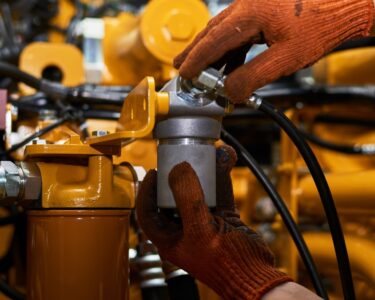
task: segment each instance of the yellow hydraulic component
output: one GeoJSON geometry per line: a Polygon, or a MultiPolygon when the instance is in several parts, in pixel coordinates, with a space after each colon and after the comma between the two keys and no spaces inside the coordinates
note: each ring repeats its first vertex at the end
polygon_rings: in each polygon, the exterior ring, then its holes
{"type": "MultiPolygon", "coordinates": [[[[73,16],[75,15],[76,11],[74,6],[74,2],[70,0],[59,0],[59,11],[56,17],[54,17],[51,21],[51,25],[57,27],[61,29],[66,29],[68,26],[73,16]]],[[[56,30],[51,29],[48,34],[49,40],[50,42],[54,42],[55,43],[59,42],[63,43],[65,40],[65,34],[56,30]]]]}
{"type": "Polygon", "coordinates": [[[157,165],[157,142],[152,139],[147,140],[143,139],[139,139],[122,148],[120,156],[116,156],[112,159],[114,159],[114,164],[118,165],[125,162],[130,164],[133,166],[139,166],[144,168],[145,170],[156,169],[157,165]]]}
{"type": "MultiPolygon", "coordinates": [[[[81,51],[75,46],[68,44],[36,42],[34,42],[27,46],[22,52],[19,65],[20,69],[36,77],[41,78],[44,71],[48,70],[48,68],[54,68],[61,73],[62,77],[61,83],[66,86],[76,86],[84,83],[85,78],[84,73],[83,57],[81,51]]],[[[27,94],[31,94],[35,92],[35,90],[23,84],[20,85],[22,93],[27,94]]]]}
{"type": "Polygon", "coordinates": [[[162,84],[178,74],[172,66],[173,58],[182,51],[206,25],[210,17],[207,8],[202,0],[180,0],[176,1],[164,0],[152,0],[145,8],[144,12],[139,16],[135,16],[128,13],[122,13],[115,17],[105,17],[105,36],[103,42],[103,51],[104,63],[106,67],[103,76],[103,84],[120,85],[136,85],[143,77],[153,75],[158,85],[162,84]]]}
{"type": "Polygon", "coordinates": [[[373,47],[369,48],[363,48],[338,52],[330,55],[320,61],[314,66],[313,71],[314,76],[317,82],[332,85],[354,85],[375,84],[375,50],[373,47]]]}
{"type": "Polygon", "coordinates": [[[106,207],[129,208],[134,207],[134,177],[130,170],[126,167],[116,167],[117,176],[115,174],[111,157],[100,155],[96,156],[90,156],[88,159],[88,165],[68,164],[65,162],[58,163],[42,162],[37,163],[41,173],[43,185],[42,196],[42,208],[57,208],[62,207],[66,208],[70,207],[74,208],[85,207],[95,208],[106,207]]]}
{"type": "Polygon", "coordinates": [[[79,136],[65,128],[66,134],[70,132],[71,136],[64,144],[37,144],[26,147],[25,154],[26,159],[36,161],[41,173],[43,185],[42,188],[42,198],[41,205],[45,208],[65,208],[69,207],[73,208],[86,207],[98,208],[103,207],[117,207],[130,208],[134,206],[134,184],[135,180],[133,172],[128,166],[120,165],[114,167],[112,155],[121,153],[121,148],[111,147],[92,148],[90,145],[81,143],[79,136]],[[51,162],[49,158],[55,159],[51,162]]]}
{"type": "MultiPolygon", "coordinates": [[[[345,215],[358,215],[362,216],[375,214],[374,205],[375,186],[372,179],[375,178],[375,171],[373,168],[372,170],[359,172],[345,173],[337,173],[327,174],[326,177],[330,186],[336,206],[340,214],[345,215]]],[[[307,176],[300,180],[300,197],[304,200],[300,202],[301,211],[310,215],[322,215],[323,212],[315,186],[311,177],[307,176]]]]}
{"type": "MultiPolygon", "coordinates": [[[[375,168],[375,161],[373,156],[363,156],[342,154],[314,146],[314,151],[323,167],[337,207],[344,230],[347,241],[348,250],[353,269],[359,276],[354,277],[356,291],[367,289],[374,285],[372,272],[366,266],[372,258],[373,254],[365,249],[374,245],[373,198],[375,192],[372,181],[375,168]],[[368,253],[368,257],[363,257],[364,252],[368,253]],[[368,288],[359,288],[363,286],[368,288]]],[[[297,153],[295,148],[286,136],[282,135],[280,147],[281,151],[281,163],[278,168],[279,178],[278,183],[279,191],[288,204],[291,211],[297,222],[300,218],[314,220],[318,223],[325,221],[324,211],[314,183],[310,175],[306,174],[307,169],[301,158],[297,153]]],[[[373,130],[357,126],[314,123],[313,130],[315,134],[325,140],[342,144],[374,144],[374,135],[373,130]]],[[[374,114],[368,107],[354,106],[341,107],[333,104],[329,104],[316,108],[306,107],[300,110],[290,110],[287,115],[297,124],[302,120],[307,124],[306,129],[313,122],[318,114],[359,118],[370,116],[374,114]]],[[[337,280],[337,269],[330,235],[320,232],[305,234],[306,240],[313,256],[321,267],[322,272],[332,280],[337,280]]],[[[289,274],[297,276],[298,264],[298,255],[290,238],[283,238],[285,230],[277,230],[274,223],[273,230],[278,236],[278,241],[273,248],[276,252],[278,259],[286,268],[289,274]]],[[[373,299],[364,292],[360,299],[373,299]]],[[[332,284],[336,286],[341,285],[338,281],[332,284]]],[[[300,281],[304,277],[294,277],[300,281]]],[[[338,297],[332,299],[340,299],[340,295],[338,290],[338,297]]]]}
{"type": "MultiPolygon", "coordinates": [[[[25,158],[36,161],[40,170],[43,184],[42,207],[49,208],[69,207],[73,208],[86,207],[121,207],[128,208],[134,206],[134,185],[135,179],[130,169],[120,163],[127,161],[126,152],[122,152],[123,144],[133,138],[147,138],[151,133],[155,125],[156,115],[168,114],[169,100],[168,93],[156,93],[153,77],[146,77],[125,99],[120,118],[117,124],[117,132],[100,137],[93,137],[86,143],[82,143],[78,134],[63,126],[58,135],[51,133],[50,139],[54,137],[60,140],[60,143],[48,144],[34,144],[27,147],[25,151],[25,158]],[[117,162],[113,161],[113,156],[117,156],[117,162]],[[53,163],[48,159],[54,158],[53,163]]],[[[155,150],[155,143],[149,143],[148,148],[155,150]]],[[[154,160],[148,167],[154,167],[156,162],[154,160]]]]}
{"type": "Polygon", "coordinates": [[[140,138],[145,138],[149,136],[154,128],[156,117],[156,115],[164,115],[168,113],[169,107],[169,97],[168,93],[160,92],[156,92],[154,79],[151,77],[147,77],[135,88],[134,88],[125,100],[122,109],[120,119],[119,119],[116,133],[111,134],[101,137],[97,137],[89,139],[88,143],[94,146],[97,145],[120,145],[125,142],[129,142],[129,139],[140,138]]]}
{"type": "MultiPolygon", "coordinates": [[[[365,295],[367,294],[374,295],[375,279],[375,270],[373,267],[373,260],[375,256],[375,242],[367,237],[363,237],[351,235],[346,235],[346,243],[352,269],[357,283],[361,278],[366,284],[363,297],[359,295],[360,290],[358,289],[359,285],[356,285],[357,299],[374,299],[365,295]]],[[[337,266],[336,259],[331,236],[326,233],[308,233],[303,236],[313,256],[318,268],[324,272],[328,272],[330,270],[337,272],[338,267],[337,266]]],[[[337,291],[341,291],[338,287],[337,291]]],[[[338,299],[342,299],[342,296],[338,299]]]]}
{"type": "Polygon", "coordinates": [[[144,44],[149,51],[156,57],[163,62],[168,64],[172,64],[173,58],[183,50],[194,38],[197,33],[206,26],[209,18],[209,13],[207,8],[203,2],[199,0],[181,0],[177,1],[163,0],[153,0],[147,7],[144,12],[140,24],[140,33],[144,44]]]}

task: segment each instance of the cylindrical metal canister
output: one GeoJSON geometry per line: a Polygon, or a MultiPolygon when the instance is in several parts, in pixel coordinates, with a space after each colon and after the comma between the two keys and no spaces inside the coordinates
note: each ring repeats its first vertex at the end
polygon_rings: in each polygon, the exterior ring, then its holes
{"type": "Polygon", "coordinates": [[[27,257],[28,261],[27,280],[27,300],[83,300],[87,299],[94,300],[128,300],[128,244],[129,210],[35,210],[28,213],[28,242],[27,257]]]}
{"type": "Polygon", "coordinates": [[[159,140],[158,151],[157,149],[158,161],[158,187],[157,192],[158,206],[161,208],[175,208],[176,206],[168,181],[170,171],[171,171],[174,166],[182,162],[188,162],[193,167],[199,178],[205,197],[205,201],[208,206],[213,207],[216,205],[216,152],[213,140],[209,140],[189,138],[177,139],[159,140]]]}
{"type": "Polygon", "coordinates": [[[212,118],[201,116],[192,116],[190,117],[177,117],[158,122],[154,134],[159,141],[157,153],[158,158],[157,165],[158,170],[157,183],[157,199],[158,207],[163,208],[176,208],[176,204],[168,182],[169,174],[173,167],[182,162],[188,162],[195,171],[200,181],[205,198],[206,204],[210,207],[216,207],[216,152],[214,143],[220,136],[221,125],[220,121],[212,118]]]}

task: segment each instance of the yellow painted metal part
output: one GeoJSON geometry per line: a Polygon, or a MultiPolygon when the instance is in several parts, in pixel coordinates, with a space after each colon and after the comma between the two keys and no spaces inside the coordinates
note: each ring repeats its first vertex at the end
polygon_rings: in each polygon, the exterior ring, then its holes
{"type": "MultiPolygon", "coordinates": [[[[337,173],[327,174],[326,177],[330,186],[336,206],[340,214],[345,215],[355,215],[366,216],[375,214],[375,202],[374,204],[375,186],[373,180],[375,177],[375,169],[366,171],[347,173],[337,173]]],[[[307,176],[302,178],[299,184],[300,188],[300,197],[304,201],[300,201],[300,207],[303,212],[312,215],[323,215],[323,210],[315,186],[311,177],[307,176]]]]}
{"type": "Polygon", "coordinates": [[[59,163],[39,162],[37,163],[41,173],[43,185],[42,194],[42,208],[48,208],[128,208],[134,207],[134,178],[132,172],[126,167],[118,167],[114,170],[111,157],[103,156],[89,156],[87,165],[71,164],[64,162],[59,163]]]}
{"type": "Polygon", "coordinates": [[[125,147],[121,148],[121,156],[114,156],[114,164],[118,165],[125,162],[130,164],[133,166],[139,166],[144,168],[145,170],[156,169],[157,165],[157,142],[154,140],[144,140],[140,139],[133,142],[125,147]]]}
{"type": "MultiPolygon", "coordinates": [[[[156,140],[150,139],[137,139],[131,143],[121,148],[121,154],[113,156],[113,161],[114,165],[119,165],[126,162],[134,166],[138,166],[142,167],[146,170],[155,169],[157,165],[157,144],[156,140]]],[[[90,132],[97,130],[103,130],[112,133],[116,131],[117,123],[116,121],[98,120],[88,120],[88,128],[90,132]]]]}
{"type": "MultiPolygon", "coordinates": [[[[66,29],[68,26],[70,22],[72,17],[74,16],[76,11],[75,12],[74,2],[73,2],[69,0],[59,0],[59,11],[57,15],[51,20],[51,25],[56,26],[62,29],[66,29]]],[[[65,34],[51,29],[49,32],[48,37],[50,42],[57,43],[63,43],[65,40],[65,34]]]]}
{"type": "Polygon", "coordinates": [[[55,130],[48,135],[52,138],[51,135],[55,138],[59,137],[61,139],[55,140],[51,139],[48,141],[59,141],[59,143],[43,144],[36,144],[28,145],[25,150],[25,158],[28,159],[42,157],[84,157],[102,155],[121,155],[121,145],[113,146],[102,145],[99,147],[91,147],[90,145],[86,144],[81,141],[80,136],[66,126],[63,126],[58,129],[60,130],[55,130]]]}
{"type": "Polygon", "coordinates": [[[150,136],[154,128],[157,115],[167,114],[169,109],[169,97],[167,93],[157,93],[155,89],[155,80],[151,77],[146,77],[138,86],[134,88],[125,100],[122,108],[121,115],[118,121],[116,133],[114,133],[101,137],[95,137],[88,140],[89,145],[120,145],[130,139],[139,138],[146,138],[150,136]]]}
{"type": "MultiPolygon", "coordinates": [[[[354,272],[360,274],[355,276],[355,286],[359,299],[371,299],[374,291],[368,292],[370,287],[374,287],[373,276],[373,270],[365,265],[371,264],[373,253],[364,249],[373,248],[375,243],[374,228],[374,210],[375,206],[374,197],[375,193],[373,181],[375,174],[375,160],[373,156],[350,155],[342,154],[313,146],[314,151],[325,172],[329,184],[338,210],[347,241],[348,249],[354,272]],[[368,256],[362,256],[365,251],[368,256]]],[[[318,224],[326,221],[320,199],[313,181],[304,163],[287,137],[283,134],[280,145],[281,163],[278,168],[278,185],[279,191],[288,204],[291,211],[296,220],[307,219],[318,224]]],[[[317,260],[319,269],[332,280],[338,294],[331,299],[340,299],[340,291],[337,270],[331,238],[325,232],[306,233],[305,237],[313,257],[317,260]]],[[[315,134],[323,139],[337,143],[358,144],[375,143],[375,134],[373,129],[359,126],[317,123],[312,127],[315,134]]],[[[297,125],[302,119],[307,129],[319,113],[320,114],[358,118],[371,118],[373,111],[370,107],[354,106],[340,106],[332,104],[328,104],[317,107],[308,107],[298,110],[290,110],[287,114],[297,125]]],[[[291,240],[289,244],[282,241],[286,230],[276,231],[280,240],[274,249],[278,257],[278,261],[287,262],[286,269],[289,274],[297,275],[299,257],[296,251],[289,251],[294,248],[291,240]]],[[[301,276],[294,279],[301,280],[301,276]]]]}
{"type": "Polygon", "coordinates": [[[330,55],[318,62],[313,69],[313,74],[318,83],[322,83],[332,85],[352,85],[375,84],[375,48],[371,47],[363,48],[338,52],[330,55]]]}
{"type": "MultiPolygon", "coordinates": [[[[62,73],[63,77],[61,83],[67,86],[76,86],[84,83],[85,78],[84,73],[83,57],[81,51],[73,45],[68,44],[52,43],[36,42],[28,45],[21,53],[19,66],[21,70],[39,78],[41,77],[44,70],[48,67],[57,67],[62,73]]],[[[31,94],[35,92],[35,90],[23,84],[21,86],[21,91],[25,94],[31,94]]]]}
{"type": "Polygon", "coordinates": [[[159,86],[179,74],[172,66],[173,58],[180,53],[206,25],[210,17],[207,8],[201,0],[180,0],[176,1],[164,0],[152,0],[145,8],[144,12],[138,16],[127,13],[121,13],[116,17],[105,17],[105,36],[103,40],[103,53],[104,63],[106,67],[103,74],[103,84],[114,85],[130,85],[134,86],[146,76],[153,76],[159,86]]]}
{"type": "MultiPolygon", "coordinates": [[[[358,276],[367,283],[367,293],[371,286],[373,294],[375,285],[375,269],[373,266],[373,262],[375,255],[375,241],[367,237],[363,237],[352,235],[346,235],[346,244],[356,284],[359,281],[358,276]]],[[[337,272],[338,269],[334,250],[332,240],[329,234],[325,233],[309,233],[303,235],[309,248],[312,253],[318,268],[327,272],[329,269],[337,272]]],[[[358,299],[369,299],[366,297],[359,297],[358,283],[356,286],[357,295],[358,299]]]]}
{"type": "Polygon", "coordinates": [[[182,51],[206,25],[210,17],[208,10],[203,1],[197,0],[179,0],[175,1],[165,0],[153,0],[147,6],[141,19],[140,29],[143,42],[149,52],[163,62],[171,65],[174,57],[182,51]]]}

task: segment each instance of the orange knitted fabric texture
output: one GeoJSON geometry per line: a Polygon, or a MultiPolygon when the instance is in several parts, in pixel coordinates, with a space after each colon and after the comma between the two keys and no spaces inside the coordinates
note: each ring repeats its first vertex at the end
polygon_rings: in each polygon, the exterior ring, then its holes
{"type": "Polygon", "coordinates": [[[156,171],[149,172],[141,186],[137,201],[137,212],[138,220],[145,233],[158,248],[160,255],[165,259],[182,268],[214,290],[225,299],[260,299],[264,294],[277,285],[291,280],[287,275],[274,268],[274,257],[260,236],[243,224],[234,210],[232,185],[229,173],[235,161],[235,151],[228,146],[218,149],[217,170],[217,207],[215,212],[211,213],[204,202],[204,195],[196,173],[188,163],[179,164],[170,173],[169,181],[178,209],[182,222],[181,226],[169,220],[162,212],[158,212],[156,205],[156,171]]]}
{"type": "Polygon", "coordinates": [[[315,62],[326,53],[342,43],[353,38],[368,36],[372,28],[374,16],[374,7],[373,0],[237,0],[220,14],[211,20],[206,29],[201,32],[190,46],[175,59],[175,66],[183,77],[190,79],[219,59],[227,52],[243,45],[263,41],[271,48],[247,64],[240,67],[229,75],[225,83],[227,96],[235,102],[241,102],[251,95],[255,90],[283,76],[292,74],[298,70],[315,62]]]}

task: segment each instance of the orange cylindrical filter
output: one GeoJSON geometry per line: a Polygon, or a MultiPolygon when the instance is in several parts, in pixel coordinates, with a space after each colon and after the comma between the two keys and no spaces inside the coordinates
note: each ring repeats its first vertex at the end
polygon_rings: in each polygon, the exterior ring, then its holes
{"type": "Polygon", "coordinates": [[[107,300],[128,300],[128,244],[129,210],[33,210],[28,213],[28,240],[27,257],[28,261],[27,278],[27,300],[107,300]]]}

